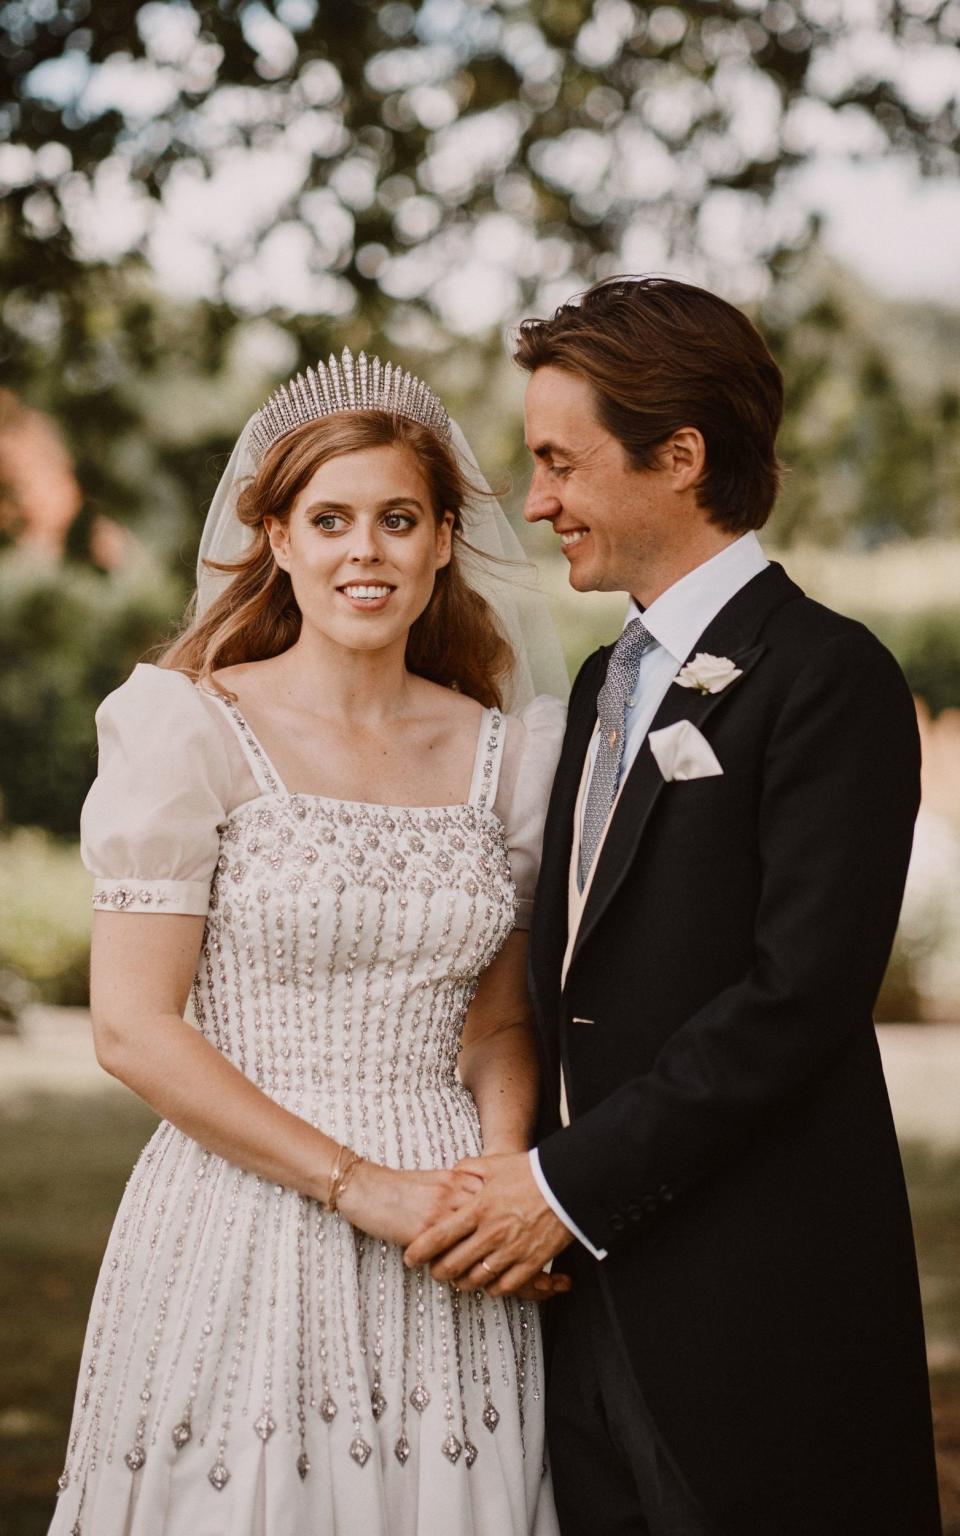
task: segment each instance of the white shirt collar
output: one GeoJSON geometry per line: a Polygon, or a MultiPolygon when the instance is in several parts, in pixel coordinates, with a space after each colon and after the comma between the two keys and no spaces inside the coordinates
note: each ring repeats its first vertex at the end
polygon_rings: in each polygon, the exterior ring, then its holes
{"type": "Polygon", "coordinates": [[[769,564],[755,533],[749,531],[670,586],[642,614],[634,598],[630,598],[625,624],[639,616],[653,638],[680,664],[685,661],[696,642],[713,619],[742,587],[769,564]]]}

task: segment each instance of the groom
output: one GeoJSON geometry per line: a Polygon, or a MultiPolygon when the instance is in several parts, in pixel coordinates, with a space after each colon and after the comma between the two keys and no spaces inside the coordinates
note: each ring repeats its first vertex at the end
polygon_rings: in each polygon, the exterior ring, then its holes
{"type": "Polygon", "coordinates": [[[666,279],[615,279],[520,329],[516,358],[529,375],[525,433],[536,464],[525,516],[553,524],[577,591],[624,590],[631,599],[621,640],[587,659],[573,687],[567,733],[549,810],[531,940],[531,981],[543,1057],[543,1110],[534,1152],[471,1161],[485,1182],[473,1205],[438,1222],[407,1250],[411,1263],[433,1258],[433,1275],[500,1294],[518,1288],[552,1258],[573,1277],[571,1293],[554,1301],[546,1426],[563,1536],[934,1536],[940,1531],[917,1275],[903,1178],[871,1018],[898,917],[918,800],[918,741],[911,700],[895,661],[863,627],[812,602],[762,551],[756,536],[775,502],[782,377],[756,330],[737,310],[704,290],[666,279]]]}

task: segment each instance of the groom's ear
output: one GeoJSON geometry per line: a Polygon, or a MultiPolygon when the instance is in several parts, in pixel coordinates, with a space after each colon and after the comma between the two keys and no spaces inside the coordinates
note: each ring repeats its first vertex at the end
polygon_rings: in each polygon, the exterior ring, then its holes
{"type": "Polygon", "coordinates": [[[685,426],[678,429],[661,445],[659,452],[660,466],[670,474],[676,492],[683,492],[693,489],[701,482],[706,469],[706,444],[698,428],[685,426]]]}

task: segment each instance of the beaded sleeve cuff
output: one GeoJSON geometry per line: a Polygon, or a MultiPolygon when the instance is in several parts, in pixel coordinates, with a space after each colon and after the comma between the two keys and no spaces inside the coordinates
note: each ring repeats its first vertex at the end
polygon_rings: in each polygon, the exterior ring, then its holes
{"type": "Polygon", "coordinates": [[[210,900],[210,883],[203,881],[188,881],[172,880],[147,882],[135,880],[95,879],[92,900],[94,907],[105,910],[207,916],[210,900]]]}

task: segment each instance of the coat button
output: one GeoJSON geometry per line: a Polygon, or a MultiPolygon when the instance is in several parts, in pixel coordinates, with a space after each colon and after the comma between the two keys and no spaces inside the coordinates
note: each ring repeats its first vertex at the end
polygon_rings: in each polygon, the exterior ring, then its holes
{"type": "Polygon", "coordinates": [[[659,1198],[662,1203],[667,1204],[671,1202],[674,1197],[672,1189],[666,1185],[662,1185],[658,1192],[659,1198]]]}
{"type": "Polygon", "coordinates": [[[612,1230],[616,1232],[624,1231],[625,1226],[625,1221],[623,1216],[618,1213],[615,1213],[609,1217],[609,1223],[612,1230]]]}
{"type": "Polygon", "coordinates": [[[657,1196],[651,1194],[647,1194],[641,1197],[640,1204],[644,1212],[653,1212],[658,1208],[659,1202],[657,1196]]]}
{"type": "Polygon", "coordinates": [[[627,1215],[632,1222],[637,1222],[643,1219],[643,1212],[637,1204],[632,1203],[627,1206],[627,1215]]]}

